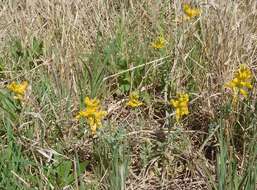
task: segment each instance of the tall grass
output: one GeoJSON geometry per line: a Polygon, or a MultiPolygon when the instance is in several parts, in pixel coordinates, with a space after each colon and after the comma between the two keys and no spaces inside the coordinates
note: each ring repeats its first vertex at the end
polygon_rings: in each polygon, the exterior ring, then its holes
{"type": "Polygon", "coordinates": [[[18,1],[1,1],[0,10],[0,135],[0,189],[163,189],[241,189],[252,190],[256,189],[257,175],[256,150],[256,62],[257,4],[255,0],[235,1],[230,0],[200,1],[190,1],[192,7],[201,9],[201,15],[187,20],[183,11],[183,2],[178,0],[148,1],[119,0],[115,1],[18,1]],[[90,132],[87,121],[74,119],[80,109],[84,109],[84,100],[86,96],[99,99],[104,110],[109,112],[102,122],[103,126],[94,136],[90,132]],[[246,64],[252,72],[252,88],[247,98],[240,97],[236,105],[232,103],[233,93],[223,85],[230,81],[240,64],[246,64]],[[168,102],[182,92],[188,93],[190,98],[189,108],[190,114],[182,118],[178,123],[175,118],[175,111],[168,102]],[[23,101],[15,99],[14,94],[5,87],[12,82],[26,81],[30,82],[23,101]],[[138,93],[144,105],[137,108],[126,107],[129,95],[134,91],[138,93]],[[165,40],[165,47],[160,49],[153,48],[152,44],[161,35],[165,40]]]}

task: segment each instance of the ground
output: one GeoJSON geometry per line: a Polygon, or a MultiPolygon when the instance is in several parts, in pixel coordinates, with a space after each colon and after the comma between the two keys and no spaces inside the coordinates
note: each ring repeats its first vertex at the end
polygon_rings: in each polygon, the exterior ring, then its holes
{"type": "Polygon", "coordinates": [[[257,4],[255,0],[238,1],[234,0],[198,0],[192,1],[168,0],[150,1],[146,0],[86,1],[36,0],[12,0],[1,2],[0,7],[0,171],[0,189],[89,189],[93,190],[104,189],[117,190],[202,189],[255,190],[257,182],[256,116],[257,72],[257,4]]]}

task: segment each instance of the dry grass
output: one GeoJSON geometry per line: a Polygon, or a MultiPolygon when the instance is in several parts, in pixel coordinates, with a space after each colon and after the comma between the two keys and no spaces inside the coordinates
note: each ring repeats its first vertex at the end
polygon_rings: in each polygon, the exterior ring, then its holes
{"type": "MultiPolygon", "coordinates": [[[[216,156],[218,148],[217,128],[213,127],[222,115],[222,108],[231,98],[230,93],[223,85],[233,77],[233,73],[242,62],[251,68],[256,83],[257,55],[257,4],[255,0],[234,1],[230,0],[194,1],[194,4],[201,8],[202,12],[201,16],[187,22],[181,21],[183,14],[180,0],[170,1],[135,1],[131,0],[101,1],[65,1],[57,0],[23,1],[3,1],[0,6],[0,54],[2,70],[0,75],[1,89],[12,80],[29,80],[30,86],[28,100],[18,114],[18,120],[12,123],[14,140],[19,146],[24,159],[31,160],[35,165],[26,165],[24,172],[11,176],[18,180],[16,188],[63,189],[111,189],[113,163],[104,164],[98,161],[95,150],[99,144],[99,150],[117,154],[111,146],[115,144],[121,152],[117,153],[124,160],[129,159],[125,185],[127,189],[212,189],[217,180],[216,156]],[[85,124],[77,122],[74,117],[79,109],[83,97],[92,93],[92,82],[98,74],[102,85],[97,88],[97,82],[93,83],[97,96],[103,100],[102,104],[109,113],[104,122],[106,126],[102,135],[107,135],[106,139],[94,139],[89,133],[84,134],[85,124]],[[190,115],[184,119],[182,126],[174,125],[173,112],[166,102],[179,91],[187,91],[190,95],[190,115]],[[42,53],[30,62],[21,58],[15,60],[12,54],[14,40],[19,40],[23,49],[30,49],[34,37],[43,43],[42,53]],[[71,172],[75,179],[69,184],[58,182],[54,172],[56,168],[55,163],[62,164],[64,159],[72,162],[71,172]],[[124,103],[130,90],[140,90],[146,105],[136,110],[125,108],[124,103]],[[158,34],[163,34],[167,42],[166,48],[158,53],[149,46],[158,34]],[[129,75],[129,89],[124,91],[120,77],[129,75]],[[76,172],[80,169],[76,164],[81,162],[87,165],[81,173],[76,172]],[[125,67],[118,66],[123,62],[127,63],[125,67]],[[103,76],[99,74],[103,70],[103,76]]],[[[245,125],[241,144],[243,148],[236,152],[237,162],[243,166],[248,158],[244,148],[250,143],[250,133],[244,132],[249,126],[245,125]]],[[[227,126],[232,127],[241,123],[240,116],[247,120],[243,111],[241,116],[234,115],[224,119],[227,126]]],[[[256,108],[256,85],[248,103],[253,113],[256,108]]],[[[8,147],[8,133],[1,131],[1,149],[8,147]]],[[[121,172],[124,163],[116,169],[121,172]]],[[[245,170],[239,167],[239,173],[245,170]]]]}

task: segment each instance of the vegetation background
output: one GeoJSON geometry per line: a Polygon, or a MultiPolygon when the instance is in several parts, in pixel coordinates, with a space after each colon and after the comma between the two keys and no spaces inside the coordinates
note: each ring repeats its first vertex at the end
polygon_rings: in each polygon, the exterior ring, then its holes
{"type": "Polygon", "coordinates": [[[205,189],[234,190],[238,189],[255,190],[257,178],[256,96],[257,42],[257,0],[200,0],[196,1],[166,0],[105,0],[75,0],[71,1],[53,0],[0,0],[0,7],[0,185],[0,189],[65,189],[109,189],[113,190],[128,189],[205,189]],[[101,100],[101,105],[108,113],[103,122],[103,126],[93,137],[84,120],[78,121],[74,118],[83,106],[83,100],[85,96],[96,97],[101,100]],[[247,98],[240,98],[236,106],[232,105],[232,92],[223,86],[230,80],[240,64],[246,64],[251,71],[253,88],[247,98]],[[178,124],[174,118],[174,110],[169,104],[169,100],[176,97],[177,92],[187,92],[190,98],[189,114],[178,124]],[[15,100],[5,86],[13,81],[28,81],[29,87],[23,101],[15,100]],[[137,90],[144,105],[134,109],[126,107],[129,93],[137,90]],[[191,19],[183,19],[185,15],[182,8],[184,2],[201,9],[201,15],[191,19]],[[165,39],[165,47],[161,49],[154,49],[151,44],[159,35],[165,39]]]}

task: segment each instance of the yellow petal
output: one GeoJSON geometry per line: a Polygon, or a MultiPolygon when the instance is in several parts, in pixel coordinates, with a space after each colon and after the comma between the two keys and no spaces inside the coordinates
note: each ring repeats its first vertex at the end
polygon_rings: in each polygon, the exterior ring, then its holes
{"type": "Polygon", "coordinates": [[[188,107],[183,107],[181,110],[181,115],[188,115],[189,113],[188,107]]]}
{"type": "Polygon", "coordinates": [[[245,87],[249,89],[252,89],[253,87],[250,82],[242,82],[240,83],[242,87],[245,87]]]}
{"type": "Polygon", "coordinates": [[[178,98],[176,100],[174,99],[170,101],[170,103],[176,110],[176,117],[177,123],[181,118],[182,116],[190,114],[189,113],[188,107],[189,99],[189,95],[185,93],[180,93],[182,94],[178,94],[178,98]]]}
{"type": "Polygon", "coordinates": [[[97,99],[91,99],[88,97],[87,96],[84,100],[84,102],[86,106],[86,107],[91,108],[96,108],[100,106],[100,101],[97,99]]]}
{"type": "Polygon", "coordinates": [[[126,105],[133,108],[138,107],[144,104],[142,103],[144,102],[142,102],[138,100],[139,98],[139,97],[138,93],[134,92],[133,91],[129,97],[129,100],[126,105]]]}
{"type": "Polygon", "coordinates": [[[95,121],[94,117],[87,117],[87,123],[90,127],[95,126],[95,121]]]}
{"type": "Polygon", "coordinates": [[[200,15],[201,11],[199,10],[201,9],[193,8],[188,4],[187,3],[183,5],[183,10],[186,15],[190,18],[193,18],[200,15]]]}
{"type": "Polygon", "coordinates": [[[248,92],[247,92],[243,89],[241,89],[239,90],[241,94],[245,97],[249,96],[248,95],[248,92]]]}
{"type": "Polygon", "coordinates": [[[26,90],[28,86],[28,82],[27,81],[23,81],[23,82],[19,84],[15,82],[10,83],[12,84],[7,85],[7,89],[15,93],[20,95],[24,95],[26,90]]]}
{"type": "Polygon", "coordinates": [[[127,107],[128,106],[133,108],[138,107],[142,105],[143,105],[143,103],[137,100],[131,100],[127,103],[127,107]]]}
{"type": "Polygon", "coordinates": [[[175,108],[177,108],[179,104],[179,101],[173,99],[173,100],[170,101],[170,104],[175,108]]]}
{"type": "Polygon", "coordinates": [[[88,116],[88,112],[86,111],[79,111],[79,112],[75,118],[78,119],[80,119],[82,117],[87,117],[88,116]]]}
{"type": "Polygon", "coordinates": [[[165,45],[165,41],[164,37],[161,36],[159,37],[152,43],[152,47],[156,49],[160,49],[164,47],[165,45]]]}

